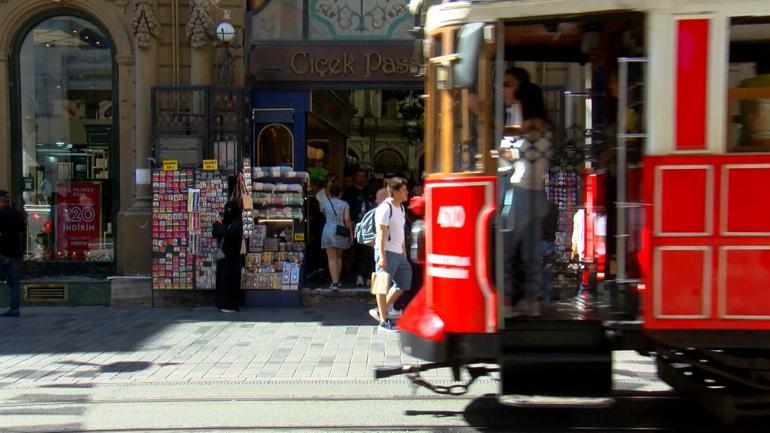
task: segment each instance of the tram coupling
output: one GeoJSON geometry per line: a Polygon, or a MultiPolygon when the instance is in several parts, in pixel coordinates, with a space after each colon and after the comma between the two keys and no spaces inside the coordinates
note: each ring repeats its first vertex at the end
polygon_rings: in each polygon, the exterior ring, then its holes
{"type": "Polygon", "coordinates": [[[393,366],[382,366],[375,368],[375,379],[383,379],[401,375],[405,375],[413,385],[423,387],[432,391],[438,394],[453,395],[461,395],[467,393],[471,384],[481,377],[488,376],[492,373],[499,372],[499,368],[486,365],[461,365],[456,363],[440,362],[428,363],[411,365],[393,366]],[[461,369],[464,368],[468,374],[468,378],[465,382],[449,385],[440,385],[431,383],[425,380],[420,374],[425,371],[434,370],[441,368],[451,368],[454,381],[459,382],[462,378],[461,369]]]}

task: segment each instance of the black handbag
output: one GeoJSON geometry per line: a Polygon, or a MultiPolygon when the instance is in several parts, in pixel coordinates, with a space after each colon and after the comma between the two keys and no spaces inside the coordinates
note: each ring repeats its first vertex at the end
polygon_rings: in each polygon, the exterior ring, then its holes
{"type": "MultiPolygon", "coordinates": [[[[347,226],[340,225],[336,225],[335,230],[335,234],[338,236],[348,238],[350,235],[350,231],[347,226]]],[[[328,193],[325,193],[332,209],[334,213],[336,218],[339,219],[338,215],[335,208],[331,198],[328,195],[328,193]]]]}

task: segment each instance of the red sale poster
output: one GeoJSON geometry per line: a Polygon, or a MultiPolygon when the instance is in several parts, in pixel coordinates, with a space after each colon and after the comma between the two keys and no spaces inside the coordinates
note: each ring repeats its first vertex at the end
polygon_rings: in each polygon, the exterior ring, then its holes
{"type": "Polygon", "coordinates": [[[57,254],[58,258],[77,259],[84,259],[93,248],[98,248],[101,235],[101,202],[101,184],[96,182],[74,182],[70,183],[58,183],[56,201],[56,238],[57,254]]]}

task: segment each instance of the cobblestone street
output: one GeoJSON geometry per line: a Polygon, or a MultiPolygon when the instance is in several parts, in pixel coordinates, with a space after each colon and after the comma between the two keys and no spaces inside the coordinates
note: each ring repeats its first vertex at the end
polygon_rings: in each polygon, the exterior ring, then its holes
{"type": "MultiPolygon", "coordinates": [[[[234,314],[224,314],[212,309],[31,308],[24,310],[22,319],[4,319],[0,336],[0,387],[31,386],[48,383],[167,383],[205,381],[239,382],[260,379],[334,379],[355,380],[372,379],[374,366],[414,363],[418,361],[401,352],[397,334],[379,334],[367,312],[369,306],[363,303],[339,303],[294,309],[253,309],[234,314]]],[[[616,388],[632,390],[668,389],[655,378],[653,360],[628,352],[617,352],[616,357],[616,388]]],[[[448,371],[433,371],[426,375],[448,380],[448,371]]]]}

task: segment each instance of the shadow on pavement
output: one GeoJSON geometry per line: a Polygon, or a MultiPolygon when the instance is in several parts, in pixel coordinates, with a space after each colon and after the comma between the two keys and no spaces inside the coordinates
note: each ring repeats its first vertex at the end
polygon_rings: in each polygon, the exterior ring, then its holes
{"type": "MultiPolygon", "coordinates": [[[[768,419],[741,420],[729,429],[705,412],[693,402],[673,396],[653,396],[618,397],[612,406],[605,408],[543,408],[506,406],[498,403],[496,396],[490,395],[478,398],[469,404],[461,415],[469,425],[482,431],[500,431],[537,433],[573,431],[589,431],[593,432],[606,431],[620,432],[645,431],[658,431],[698,433],[735,432],[752,432],[767,431],[768,419]]],[[[443,413],[437,413],[436,416],[448,416],[443,413]]]]}
{"type": "MultiPolygon", "coordinates": [[[[163,332],[173,332],[176,325],[184,324],[196,341],[202,345],[216,338],[223,328],[233,326],[244,328],[259,328],[259,332],[269,336],[275,325],[298,323],[319,326],[375,326],[367,311],[371,306],[364,302],[349,302],[317,305],[298,308],[265,308],[245,309],[238,313],[224,314],[213,308],[139,308],[125,309],[98,307],[36,307],[23,309],[21,318],[9,319],[0,322],[3,331],[0,335],[0,355],[93,352],[131,352],[140,348],[156,350],[164,350],[171,347],[165,339],[153,339],[163,332]],[[200,326],[190,331],[189,325],[201,322],[200,326]]],[[[105,366],[105,372],[124,371],[128,368],[143,368],[139,363],[131,366],[105,366]]]]}

